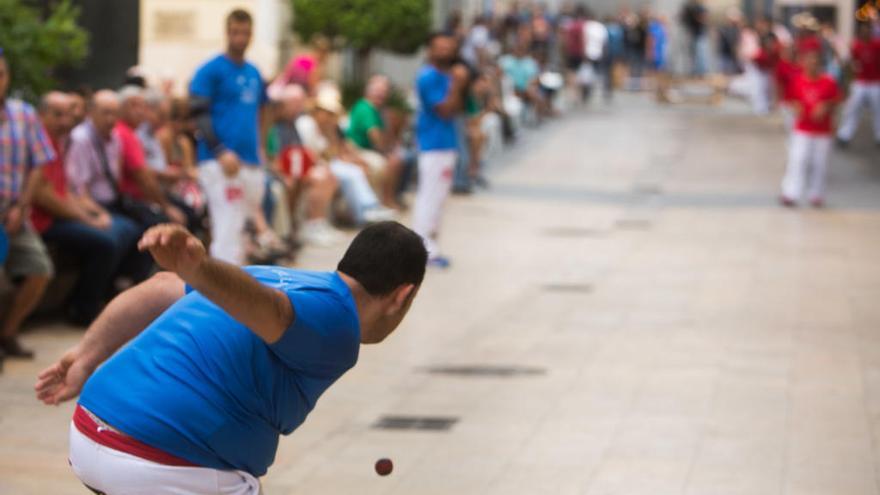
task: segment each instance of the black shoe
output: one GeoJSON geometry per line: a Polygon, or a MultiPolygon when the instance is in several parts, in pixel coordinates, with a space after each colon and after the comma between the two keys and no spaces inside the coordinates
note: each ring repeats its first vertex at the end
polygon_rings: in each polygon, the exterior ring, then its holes
{"type": "Polygon", "coordinates": [[[847,149],[849,146],[849,141],[841,139],[842,138],[838,138],[834,141],[836,142],[836,147],[840,149],[847,149]]]}
{"type": "Polygon", "coordinates": [[[0,348],[5,353],[6,357],[13,358],[27,359],[29,360],[34,358],[34,354],[33,350],[27,349],[22,346],[16,337],[0,339],[0,348]]]}
{"type": "Polygon", "coordinates": [[[476,175],[472,180],[474,184],[478,187],[482,189],[489,189],[489,183],[487,179],[483,176],[481,175],[476,175]]]}
{"type": "Polygon", "coordinates": [[[470,185],[454,185],[452,189],[452,193],[456,195],[469,195],[473,193],[473,187],[470,185]]]}

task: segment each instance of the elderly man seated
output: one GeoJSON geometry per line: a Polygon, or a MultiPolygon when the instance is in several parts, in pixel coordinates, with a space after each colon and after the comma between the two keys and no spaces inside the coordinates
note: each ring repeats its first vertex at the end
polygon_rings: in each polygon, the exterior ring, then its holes
{"type": "Polygon", "coordinates": [[[346,136],[355,146],[359,156],[368,164],[371,182],[379,194],[383,204],[390,208],[401,209],[396,200],[396,192],[403,164],[402,158],[395,148],[393,142],[387,134],[382,112],[391,88],[390,82],[386,76],[376,75],[369,80],[365,89],[365,96],[356,102],[349,115],[349,123],[346,136]]]}

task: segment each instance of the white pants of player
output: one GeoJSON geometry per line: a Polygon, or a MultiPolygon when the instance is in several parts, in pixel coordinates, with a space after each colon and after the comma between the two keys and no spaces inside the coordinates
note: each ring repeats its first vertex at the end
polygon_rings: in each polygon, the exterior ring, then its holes
{"type": "Polygon", "coordinates": [[[841,119],[841,123],[837,134],[838,138],[844,141],[850,141],[856,133],[861,115],[861,111],[866,105],[871,113],[873,121],[874,139],[880,143],[880,82],[853,81],[850,87],[850,94],[845,106],[841,119]]]}
{"type": "Polygon", "coordinates": [[[770,76],[753,64],[748,64],[746,68],[747,73],[751,82],[751,101],[754,113],[761,115],[766,114],[770,111],[771,97],[771,83],[770,76]]]}
{"type": "Polygon", "coordinates": [[[832,144],[832,137],[828,135],[816,135],[794,130],[791,134],[787,167],[782,183],[782,193],[785,198],[798,201],[803,195],[805,185],[810,200],[820,200],[824,198],[828,158],[832,144]]]}
{"type": "Polygon", "coordinates": [[[261,490],[259,480],[244,471],[220,470],[210,468],[169,466],[149,461],[99,444],[84,435],[71,422],[69,458],[70,464],[77,477],[87,486],[110,495],[258,495],[261,490]]]}
{"type": "Polygon", "coordinates": [[[418,186],[413,211],[413,230],[423,238],[427,250],[430,257],[439,256],[439,248],[436,241],[442,220],[443,206],[451,190],[457,156],[456,151],[452,150],[420,152],[418,156],[418,186]]]}
{"type": "Polygon", "coordinates": [[[369,182],[368,178],[363,169],[359,166],[339,160],[334,160],[329,163],[331,171],[338,181],[340,190],[353,215],[355,221],[358,225],[364,222],[364,213],[371,208],[379,207],[379,201],[369,182]]]}
{"type": "Polygon", "coordinates": [[[230,178],[225,175],[219,163],[214,159],[199,164],[199,182],[206,196],[208,208],[211,218],[211,241],[210,252],[212,257],[235,264],[243,264],[245,255],[243,231],[247,220],[260,208],[265,188],[265,173],[262,167],[243,165],[236,177],[230,178]]]}

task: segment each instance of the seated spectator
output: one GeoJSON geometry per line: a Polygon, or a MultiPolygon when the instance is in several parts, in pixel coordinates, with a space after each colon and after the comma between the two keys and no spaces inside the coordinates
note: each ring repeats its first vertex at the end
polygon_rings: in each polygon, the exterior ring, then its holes
{"type": "Polygon", "coordinates": [[[56,157],[41,169],[46,181],[36,192],[31,220],[34,227],[46,243],[60,248],[63,252],[74,254],[79,260],[79,272],[76,284],[70,294],[67,302],[66,313],[70,322],[76,325],[88,325],[98,314],[111,286],[112,278],[116,272],[126,249],[118,244],[119,235],[114,235],[114,222],[119,229],[119,223],[126,220],[113,217],[103,208],[91,202],[81,201],[68,187],[63,162],[73,121],[73,114],[69,95],[58,92],[50,92],[41,99],[39,112],[56,157]]]}
{"type": "Polygon", "coordinates": [[[134,131],[144,122],[146,104],[142,89],[136,86],[125,86],[119,93],[120,108],[119,117],[114,128],[114,133],[118,135],[121,148],[122,177],[119,190],[128,202],[124,213],[130,216],[145,228],[161,223],[171,221],[182,224],[186,223],[187,219],[183,212],[169,201],[161,189],[156,175],[146,164],[143,146],[134,131]]]}
{"type": "Polygon", "coordinates": [[[328,89],[321,91],[315,101],[315,106],[310,115],[303,115],[296,120],[296,128],[303,144],[317,160],[319,164],[328,166],[336,178],[354,223],[358,225],[394,219],[394,211],[383,207],[376,196],[367,179],[368,166],[361,160],[344,138],[338,123],[339,116],[343,109],[336,92],[328,89]]]}
{"type": "Polygon", "coordinates": [[[540,71],[537,61],[529,54],[527,42],[521,40],[516,44],[512,53],[500,57],[499,64],[506,76],[511,79],[516,96],[535,108],[539,115],[550,115],[549,103],[542,96],[538,82],[540,71]]]}
{"type": "Polygon", "coordinates": [[[330,53],[331,46],[327,39],[319,37],[314,40],[312,53],[300,54],[292,57],[282,72],[272,83],[267,90],[272,99],[277,99],[285,86],[292,84],[297,84],[304,88],[308,94],[315,95],[319,90],[319,82],[325,79],[325,66],[330,53]]]}
{"type": "Polygon", "coordinates": [[[0,365],[6,357],[32,359],[34,353],[21,345],[17,337],[21,324],[32,311],[44,293],[53,271],[52,263],[40,238],[32,229],[28,220],[28,213],[34,193],[42,185],[43,177],[40,168],[55,158],[51,145],[32,107],[21,100],[7,97],[11,75],[6,59],[0,50],[0,105],[3,117],[0,121],[0,219],[3,231],[8,241],[8,254],[2,267],[7,275],[16,285],[12,300],[0,320],[0,365]]]}
{"type": "Polygon", "coordinates": [[[183,168],[171,166],[159,138],[158,131],[165,127],[168,119],[167,101],[159,91],[147,90],[143,93],[145,104],[143,115],[143,121],[137,129],[136,135],[143,149],[146,168],[157,180],[168,202],[180,210],[185,215],[187,228],[192,232],[197,233],[201,227],[201,217],[183,199],[176,194],[175,189],[180,181],[195,180],[195,166],[185,171],[183,168]]]}
{"type": "Polygon", "coordinates": [[[137,284],[148,276],[153,266],[151,255],[137,251],[136,245],[145,228],[121,211],[121,200],[120,183],[122,175],[122,155],[119,135],[113,131],[117,121],[119,110],[119,99],[114,91],[102,90],[95,93],[91,101],[87,118],[71,132],[65,163],[68,183],[72,196],[86,211],[96,214],[109,210],[113,221],[108,232],[114,239],[121,256],[120,271],[137,284]]]}
{"type": "Polygon", "coordinates": [[[162,149],[162,154],[168,162],[167,172],[172,177],[177,177],[169,187],[170,193],[181,201],[200,218],[206,216],[206,203],[204,195],[198,184],[198,170],[196,166],[196,154],[193,136],[194,123],[190,115],[188,99],[178,98],[171,101],[169,119],[156,131],[155,135],[162,149]]]}
{"type": "Polygon", "coordinates": [[[371,178],[375,189],[379,192],[382,203],[389,208],[400,209],[395,193],[400,177],[402,162],[400,155],[396,153],[386,133],[386,127],[381,113],[387,100],[390,89],[390,82],[386,76],[376,75],[369,80],[365,89],[365,96],[357,101],[350,112],[348,129],[346,135],[354,144],[360,157],[369,165],[371,178]]]}
{"type": "Polygon", "coordinates": [[[91,96],[91,92],[84,88],[68,93],[70,99],[70,103],[72,115],[72,125],[75,127],[84,121],[86,117],[87,107],[87,103],[91,96]]]}
{"type": "Polygon", "coordinates": [[[311,245],[326,246],[334,243],[341,237],[328,221],[331,203],[338,186],[334,176],[326,166],[315,166],[316,158],[304,146],[297,131],[296,122],[304,113],[307,97],[302,85],[292,84],[282,89],[279,97],[278,120],[270,130],[267,152],[272,159],[273,168],[285,185],[289,214],[294,225],[298,217],[301,200],[305,199],[305,220],[301,234],[301,240],[311,245]]]}

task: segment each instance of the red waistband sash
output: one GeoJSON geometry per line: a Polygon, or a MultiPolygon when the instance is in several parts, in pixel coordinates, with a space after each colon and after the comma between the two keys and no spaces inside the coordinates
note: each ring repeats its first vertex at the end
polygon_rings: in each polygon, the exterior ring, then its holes
{"type": "Polygon", "coordinates": [[[139,441],[129,436],[112,430],[99,424],[83,407],[78,404],[73,415],[73,422],[76,428],[85,436],[102,446],[132,455],[148,461],[170,466],[187,467],[201,467],[190,462],[139,441]]]}

